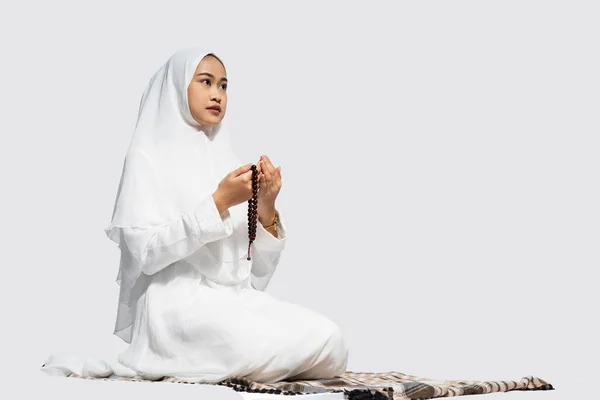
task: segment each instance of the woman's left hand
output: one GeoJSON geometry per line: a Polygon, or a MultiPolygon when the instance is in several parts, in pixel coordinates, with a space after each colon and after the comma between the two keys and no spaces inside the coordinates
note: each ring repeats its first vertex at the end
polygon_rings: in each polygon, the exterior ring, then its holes
{"type": "Polygon", "coordinates": [[[258,204],[260,208],[261,206],[274,207],[276,197],[278,195],[282,185],[281,180],[281,166],[275,168],[270,159],[266,155],[262,155],[257,165],[257,169],[259,173],[259,177],[258,204]]]}

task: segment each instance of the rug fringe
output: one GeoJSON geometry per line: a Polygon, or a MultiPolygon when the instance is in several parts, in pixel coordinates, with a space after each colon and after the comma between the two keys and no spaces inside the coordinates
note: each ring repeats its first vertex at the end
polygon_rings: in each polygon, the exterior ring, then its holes
{"type": "Polygon", "coordinates": [[[352,400],[390,400],[394,398],[381,394],[378,390],[360,389],[354,389],[349,391],[344,388],[344,395],[345,399],[352,400]]]}

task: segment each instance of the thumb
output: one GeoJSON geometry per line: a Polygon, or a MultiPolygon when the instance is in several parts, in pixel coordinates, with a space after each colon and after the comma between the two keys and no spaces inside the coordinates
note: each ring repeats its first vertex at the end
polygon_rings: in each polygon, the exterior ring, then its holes
{"type": "Polygon", "coordinates": [[[250,163],[247,164],[239,167],[237,169],[233,171],[233,176],[236,177],[250,170],[252,164],[250,163]]]}

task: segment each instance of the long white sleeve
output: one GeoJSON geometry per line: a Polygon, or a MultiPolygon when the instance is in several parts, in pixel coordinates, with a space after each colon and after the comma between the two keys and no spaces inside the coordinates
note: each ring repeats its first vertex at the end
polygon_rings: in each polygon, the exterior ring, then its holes
{"type": "Polygon", "coordinates": [[[139,264],[141,271],[148,275],[154,274],[171,264],[190,255],[199,248],[207,243],[221,239],[232,234],[233,226],[229,210],[224,211],[220,216],[212,194],[203,200],[193,212],[182,214],[179,219],[160,225],[144,229],[134,228],[124,228],[122,234],[127,248],[135,262],[139,264]]]}
{"type": "Polygon", "coordinates": [[[268,232],[258,220],[257,225],[256,239],[253,244],[252,255],[251,282],[252,286],[258,290],[264,291],[272,277],[279,263],[282,250],[285,248],[286,236],[286,224],[280,212],[279,214],[279,221],[277,225],[277,238],[268,232]]]}

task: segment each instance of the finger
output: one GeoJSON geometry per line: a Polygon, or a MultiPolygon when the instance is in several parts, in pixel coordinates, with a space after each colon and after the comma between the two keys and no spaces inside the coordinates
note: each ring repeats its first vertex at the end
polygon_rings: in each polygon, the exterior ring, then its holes
{"type": "MultiPolygon", "coordinates": [[[[263,181],[265,181],[267,177],[265,175],[265,161],[261,159],[259,162],[260,166],[259,170],[262,177],[263,181]]],[[[267,183],[266,181],[265,183],[267,183]]]]}
{"type": "Polygon", "coordinates": [[[270,159],[267,155],[263,155],[262,158],[264,161],[266,169],[267,168],[271,168],[271,170],[274,170],[274,165],[273,165],[271,160],[270,159]]]}
{"type": "Polygon", "coordinates": [[[250,163],[242,166],[241,166],[233,171],[233,176],[236,177],[250,170],[252,164],[250,163]]]}
{"type": "Polygon", "coordinates": [[[241,175],[244,181],[246,182],[250,182],[252,180],[252,176],[253,174],[252,170],[249,170],[241,175]]]}
{"type": "Polygon", "coordinates": [[[274,182],[278,183],[281,182],[281,166],[278,166],[276,169],[274,166],[273,171],[273,178],[274,182]]]}
{"type": "Polygon", "coordinates": [[[267,184],[271,182],[274,178],[274,177],[270,169],[267,166],[265,161],[265,165],[263,165],[263,172],[265,176],[266,182],[267,184]]]}
{"type": "Polygon", "coordinates": [[[264,169],[268,170],[273,176],[275,173],[275,169],[269,157],[265,155],[263,157],[264,161],[265,159],[265,164],[264,169]]]}

